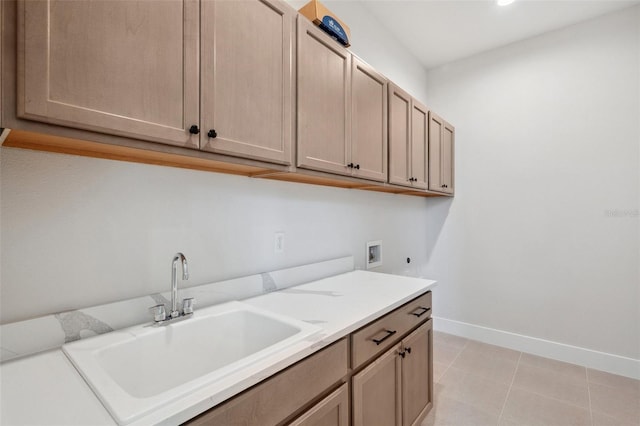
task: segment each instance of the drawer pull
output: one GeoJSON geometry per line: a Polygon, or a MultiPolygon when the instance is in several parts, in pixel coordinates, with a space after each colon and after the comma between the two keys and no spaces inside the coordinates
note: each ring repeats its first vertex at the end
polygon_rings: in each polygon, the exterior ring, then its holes
{"type": "Polygon", "coordinates": [[[386,335],[379,339],[372,338],[372,341],[378,345],[379,345],[387,339],[398,332],[395,330],[385,330],[383,331],[387,334],[386,335]]]}
{"type": "Polygon", "coordinates": [[[432,309],[431,308],[419,307],[414,311],[409,314],[414,316],[419,317],[428,312],[432,309]],[[421,312],[418,312],[419,311],[421,312]]]}

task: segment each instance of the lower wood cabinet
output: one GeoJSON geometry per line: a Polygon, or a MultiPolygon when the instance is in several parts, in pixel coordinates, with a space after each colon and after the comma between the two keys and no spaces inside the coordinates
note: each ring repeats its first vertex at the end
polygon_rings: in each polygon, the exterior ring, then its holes
{"type": "Polygon", "coordinates": [[[184,423],[193,426],[211,425],[238,426],[349,426],[418,426],[431,408],[433,401],[431,292],[427,292],[368,324],[341,340],[323,349],[225,402],[184,423]]]}
{"type": "Polygon", "coordinates": [[[308,410],[301,416],[290,424],[290,426],[348,426],[350,417],[349,406],[349,387],[346,383],[321,401],[308,410]]]}
{"type": "Polygon", "coordinates": [[[419,425],[431,408],[433,401],[432,359],[433,335],[433,322],[430,318],[426,323],[421,326],[402,341],[402,350],[405,356],[401,356],[402,363],[402,426],[419,425]]]}
{"type": "MultiPolygon", "coordinates": [[[[348,375],[348,341],[344,339],[314,354],[237,396],[207,411],[185,423],[192,426],[216,425],[233,426],[265,426],[282,424],[323,395],[335,388],[348,375]]],[[[325,424],[323,423],[301,423],[305,424],[325,424]]]]}
{"type": "Polygon", "coordinates": [[[402,416],[400,407],[402,391],[401,374],[401,359],[399,355],[402,346],[398,344],[388,351],[359,373],[352,378],[353,394],[353,412],[354,426],[386,425],[401,425],[402,416]]]}
{"type": "Polygon", "coordinates": [[[353,426],[393,426],[418,426],[432,406],[433,400],[432,369],[432,319],[430,319],[352,378],[353,394],[353,426]]]}

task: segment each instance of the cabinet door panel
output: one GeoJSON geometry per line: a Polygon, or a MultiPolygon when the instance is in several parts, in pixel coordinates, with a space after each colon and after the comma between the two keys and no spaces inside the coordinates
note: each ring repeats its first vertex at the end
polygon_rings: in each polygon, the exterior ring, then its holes
{"type": "Polygon", "coordinates": [[[403,426],[418,426],[432,405],[433,397],[432,372],[432,329],[433,321],[430,319],[402,341],[405,354],[402,363],[402,393],[403,397],[402,410],[403,426]]]}
{"type": "Polygon", "coordinates": [[[430,111],[429,116],[429,190],[438,191],[442,192],[444,189],[442,179],[441,143],[441,137],[444,125],[443,121],[439,116],[430,111]]]}
{"type": "Polygon", "coordinates": [[[194,0],[138,1],[111,1],[107,0],[77,1],[45,0],[19,2],[18,31],[18,117],[177,145],[198,148],[197,137],[186,130],[190,125],[198,124],[199,114],[198,48],[199,28],[198,2],[194,0]]]}
{"type": "Polygon", "coordinates": [[[410,169],[409,158],[411,151],[411,96],[393,84],[389,84],[389,182],[392,183],[407,186],[411,186],[410,177],[410,169]]]}
{"type": "Polygon", "coordinates": [[[381,181],[387,181],[387,82],[386,78],[364,63],[354,57],[352,68],[352,118],[351,161],[359,166],[353,172],[354,176],[381,181]]]}
{"type": "Polygon", "coordinates": [[[412,132],[411,143],[411,176],[414,180],[413,187],[426,189],[428,180],[428,165],[427,161],[428,149],[428,112],[425,106],[413,99],[412,104],[412,113],[411,128],[412,132]]]}
{"type": "Polygon", "coordinates": [[[385,426],[401,425],[401,359],[398,354],[400,346],[396,345],[359,373],[353,376],[353,412],[354,426],[386,425],[385,426]]]}
{"type": "Polygon", "coordinates": [[[349,426],[349,386],[345,383],[338,389],[311,408],[300,417],[290,424],[290,426],[349,426]]]}
{"type": "Polygon", "coordinates": [[[221,425],[228,426],[253,426],[280,425],[299,409],[307,405],[314,399],[342,379],[348,372],[348,342],[343,339],[297,363],[246,391],[184,423],[184,425],[197,426],[221,425]]]}
{"type": "Polygon", "coordinates": [[[454,193],[454,144],[455,130],[453,126],[446,122],[444,122],[441,151],[442,161],[442,181],[445,185],[444,192],[452,194],[454,193]]]}
{"type": "Polygon", "coordinates": [[[350,110],[348,102],[348,96],[350,92],[350,78],[351,60],[349,52],[341,47],[324,33],[303,17],[299,15],[298,23],[298,167],[313,169],[348,175],[352,174],[351,169],[346,167],[349,160],[348,148],[350,136],[350,110]]]}
{"type": "Polygon", "coordinates": [[[291,162],[293,88],[292,84],[293,30],[295,11],[279,0],[237,0],[233,1],[204,1],[201,6],[202,26],[202,131],[201,138],[203,150],[287,164],[291,162]],[[210,129],[214,129],[218,136],[213,138],[206,135],[210,129]]]}
{"type": "Polygon", "coordinates": [[[450,194],[454,194],[454,148],[455,128],[433,112],[429,112],[429,190],[450,194]]]}

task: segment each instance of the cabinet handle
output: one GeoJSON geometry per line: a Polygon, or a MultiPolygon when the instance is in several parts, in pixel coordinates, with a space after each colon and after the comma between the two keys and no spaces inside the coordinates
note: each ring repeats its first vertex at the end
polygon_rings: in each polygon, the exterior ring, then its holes
{"type": "Polygon", "coordinates": [[[189,128],[189,132],[192,134],[196,134],[196,135],[200,133],[200,130],[198,126],[197,125],[193,125],[189,128]]]}
{"type": "Polygon", "coordinates": [[[360,165],[358,163],[356,166],[355,164],[355,169],[359,169],[358,170],[360,169],[360,165]]]}
{"type": "Polygon", "coordinates": [[[215,138],[217,137],[217,133],[214,129],[210,129],[207,134],[209,138],[215,138]]]}
{"type": "Polygon", "coordinates": [[[386,335],[379,339],[372,338],[372,341],[378,345],[379,345],[387,339],[398,332],[395,330],[386,330],[385,328],[384,333],[385,331],[386,335]]]}
{"type": "Polygon", "coordinates": [[[350,163],[346,165],[348,166],[346,167],[350,168],[354,168],[354,164],[352,163],[350,163]]]}
{"type": "Polygon", "coordinates": [[[406,355],[406,351],[402,350],[404,351],[400,351],[398,354],[404,359],[406,355]]]}
{"type": "Polygon", "coordinates": [[[411,347],[408,347],[404,350],[409,354],[411,353],[411,347]]]}
{"type": "Polygon", "coordinates": [[[419,307],[414,311],[409,314],[414,316],[419,317],[428,312],[432,309],[431,308],[419,307]],[[421,312],[417,312],[421,310],[421,312]]]}

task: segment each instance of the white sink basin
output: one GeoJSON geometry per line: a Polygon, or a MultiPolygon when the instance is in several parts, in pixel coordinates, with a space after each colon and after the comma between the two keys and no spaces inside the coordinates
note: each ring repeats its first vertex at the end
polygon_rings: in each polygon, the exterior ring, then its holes
{"type": "Polygon", "coordinates": [[[192,318],[160,327],[141,325],[64,345],[63,350],[117,421],[121,424],[126,424],[163,405],[201,387],[212,383],[258,360],[275,353],[319,331],[317,326],[259,309],[240,302],[229,302],[224,304],[197,310],[192,318]]]}

